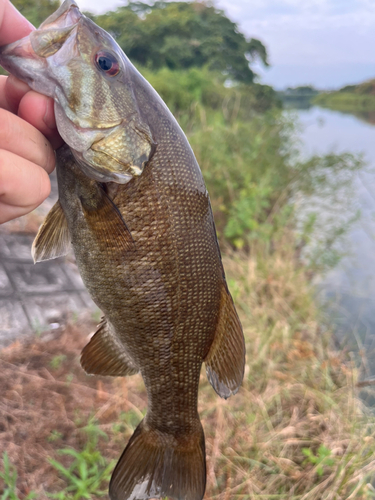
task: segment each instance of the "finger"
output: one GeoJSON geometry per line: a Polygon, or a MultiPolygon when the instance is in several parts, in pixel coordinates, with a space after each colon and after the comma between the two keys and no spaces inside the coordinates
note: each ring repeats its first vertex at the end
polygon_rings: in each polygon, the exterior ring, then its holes
{"type": "Polygon", "coordinates": [[[39,206],[39,204],[35,205],[31,205],[30,207],[22,207],[9,205],[5,203],[2,203],[0,198],[0,224],[4,223],[22,216],[27,214],[39,206]]]}
{"type": "Polygon", "coordinates": [[[6,76],[0,75],[0,108],[5,109],[13,113],[17,114],[20,101],[25,94],[30,91],[30,87],[25,83],[18,79],[12,75],[8,77],[6,76]]]}
{"type": "Polygon", "coordinates": [[[10,2],[9,0],[0,0],[0,46],[11,43],[28,35],[31,31],[35,29],[31,23],[24,18],[10,2]]]}
{"type": "Polygon", "coordinates": [[[22,98],[19,105],[18,112],[19,116],[39,130],[51,143],[53,148],[56,149],[62,145],[63,141],[58,133],[56,126],[53,105],[54,107],[53,99],[42,95],[34,91],[28,91],[22,98]]]}
{"type": "Polygon", "coordinates": [[[11,110],[7,101],[5,93],[6,84],[8,77],[3,75],[0,75],[0,108],[9,110],[10,112],[11,110]]]}
{"type": "Polygon", "coordinates": [[[51,145],[44,135],[31,125],[17,116],[5,110],[0,109],[0,148],[7,151],[15,154],[27,160],[40,166],[49,173],[53,171],[55,164],[55,155],[51,145]]]}
{"type": "Polygon", "coordinates": [[[54,108],[53,100],[36,92],[32,91],[28,85],[10,74],[9,78],[0,76],[0,108],[7,109],[13,113],[17,113],[25,120],[34,126],[44,134],[50,141],[55,149],[62,145],[63,141],[57,131],[53,106],[54,108]]]}
{"type": "Polygon", "coordinates": [[[35,208],[50,194],[50,183],[48,175],[44,169],[37,165],[8,151],[0,150],[0,201],[2,208],[0,215],[0,223],[13,218],[15,214],[26,213],[35,208]]]}

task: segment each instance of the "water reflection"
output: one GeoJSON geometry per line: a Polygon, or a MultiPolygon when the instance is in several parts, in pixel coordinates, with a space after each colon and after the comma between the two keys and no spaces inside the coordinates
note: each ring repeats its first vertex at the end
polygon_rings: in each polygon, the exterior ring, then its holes
{"type": "MultiPolygon", "coordinates": [[[[339,111],[341,112],[336,112],[343,115],[354,116],[360,120],[366,123],[371,125],[375,125],[375,111],[365,112],[366,111],[353,112],[339,111]]],[[[301,109],[306,109],[304,108],[298,108],[301,109]]],[[[319,108],[322,109],[324,108],[319,108]]]]}
{"type": "MultiPolygon", "coordinates": [[[[352,198],[339,200],[341,205],[352,211],[359,208],[362,216],[351,228],[340,245],[345,254],[339,264],[321,279],[319,285],[320,295],[329,306],[329,316],[336,326],[337,334],[341,341],[345,339],[361,353],[366,352],[366,359],[364,363],[364,375],[367,379],[375,375],[375,172],[375,113],[363,113],[360,117],[315,107],[296,111],[302,126],[301,136],[305,155],[348,152],[361,153],[365,159],[367,166],[357,173],[353,181],[352,198]]],[[[325,209],[321,208],[322,216],[325,209]]]]}

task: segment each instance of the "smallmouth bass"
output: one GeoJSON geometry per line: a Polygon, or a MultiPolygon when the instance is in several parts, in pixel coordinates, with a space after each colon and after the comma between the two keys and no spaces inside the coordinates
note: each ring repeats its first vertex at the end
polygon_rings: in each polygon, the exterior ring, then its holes
{"type": "Polygon", "coordinates": [[[66,144],[57,151],[57,170],[59,198],[38,232],[32,250],[35,262],[65,255],[72,243],[79,269],[86,287],[104,316],[96,332],[82,352],[81,363],[87,373],[112,376],[126,376],[141,372],[148,393],[148,411],[130,439],[112,475],[109,490],[111,500],[138,500],[167,497],[180,500],[201,500],[204,496],[206,476],[204,435],[197,410],[198,388],[201,366],[204,361],[208,379],[219,396],[226,398],[238,391],[244,373],[245,347],[241,325],[226,283],[209,199],[200,170],[187,139],[171,113],[155,91],[133,66],[113,39],[81,13],[73,0],[68,0],[37,29],[25,38],[0,49],[0,64],[35,90],[53,98],[58,129],[66,144]]]}

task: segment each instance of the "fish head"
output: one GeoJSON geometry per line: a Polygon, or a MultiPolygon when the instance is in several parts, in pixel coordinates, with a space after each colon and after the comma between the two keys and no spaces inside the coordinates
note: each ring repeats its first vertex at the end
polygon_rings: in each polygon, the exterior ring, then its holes
{"type": "Polygon", "coordinates": [[[102,182],[128,183],[133,177],[141,174],[146,163],[152,156],[155,146],[149,126],[141,114],[133,91],[131,73],[136,71],[122,50],[110,35],[81,13],[74,0],[66,0],[40,27],[21,40],[0,48],[0,64],[11,73],[28,84],[31,88],[54,99],[56,121],[59,133],[72,150],[80,166],[87,175],[102,182]]]}

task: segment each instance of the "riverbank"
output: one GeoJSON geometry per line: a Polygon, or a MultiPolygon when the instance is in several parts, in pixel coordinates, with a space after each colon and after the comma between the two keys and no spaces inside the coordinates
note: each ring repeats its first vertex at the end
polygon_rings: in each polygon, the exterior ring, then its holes
{"type": "Polygon", "coordinates": [[[343,112],[356,114],[366,112],[375,112],[375,95],[363,95],[346,92],[335,92],[331,93],[323,93],[318,95],[312,99],[312,104],[343,112]]]}
{"type": "MultiPolygon", "coordinates": [[[[215,394],[202,371],[199,400],[199,409],[207,440],[207,499],[294,499],[315,500],[339,498],[369,499],[373,491],[371,480],[374,470],[375,420],[368,416],[358,397],[358,373],[347,354],[332,350],[329,332],[322,332],[319,312],[314,302],[313,289],[304,269],[296,259],[292,233],[285,233],[271,251],[259,246],[253,248],[250,255],[229,252],[223,257],[228,280],[243,325],[247,348],[247,363],[243,385],[237,395],[224,402],[215,394]]],[[[106,490],[113,465],[146,410],[146,392],[140,376],[115,379],[85,376],[79,364],[79,353],[94,325],[86,322],[47,332],[25,344],[15,343],[0,353],[0,382],[2,389],[0,449],[5,453],[0,473],[0,492],[14,499],[32,498],[31,493],[41,500],[52,497],[67,500],[98,497],[106,490]]]]}
{"type": "MultiPolygon", "coordinates": [[[[294,141],[295,124],[277,108],[261,113],[254,110],[251,103],[241,107],[243,95],[232,88],[220,107],[207,102],[199,86],[206,79],[200,78],[195,86],[178,86],[184,97],[175,111],[194,149],[210,193],[230,288],[242,321],[247,345],[247,363],[244,382],[239,394],[227,401],[219,400],[202,371],[199,408],[207,438],[208,474],[207,498],[297,499],[312,500],[333,498],[331,491],[344,498],[368,499],[372,480],[375,425],[358,398],[356,383],[360,375],[348,356],[333,350],[329,332],[325,332],[310,280],[311,273],[326,266],[322,259],[302,265],[299,257],[301,249],[311,236],[316,219],[308,216],[297,234],[294,195],[306,196],[319,192],[329,198],[340,186],[338,180],[348,183],[360,164],[354,156],[332,154],[301,159],[294,141]]],[[[146,410],[146,394],[140,377],[113,380],[86,376],[79,365],[79,353],[94,325],[89,322],[70,323],[53,331],[40,332],[26,344],[15,343],[0,353],[2,397],[0,422],[6,422],[0,448],[7,453],[0,468],[0,491],[21,500],[31,493],[43,500],[54,494],[57,499],[79,500],[86,495],[94,499],[105,491],[114,462],[146,410]]],[[[197,72],[181,73],[163,81],[166,101],[173,99],[172,82],[197,80],[197,72]]],[[[341,231],[340,227],[330,227],[327,236],[318,240],[326,262],[334,231],[341,231]]]]}
{"type": "Polygon", "coordinates": [[[320,106],[347,113],[352,113],[356,115],[364,113],[375,113],[375,79],[371,79],[357,85],[349,85],[342,88],[337,91],[328,93],[322,93],[313,98],[312,103],[320,106]]]}

